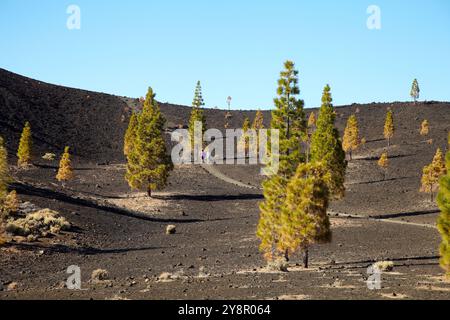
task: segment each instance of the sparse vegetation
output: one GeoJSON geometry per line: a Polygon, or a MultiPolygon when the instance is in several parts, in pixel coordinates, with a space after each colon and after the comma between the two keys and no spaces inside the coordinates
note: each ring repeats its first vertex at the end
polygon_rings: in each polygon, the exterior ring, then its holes
{"type": "Polygon", "coordinates": [[[56,154],[52,153],[45,153],[42,157],[43,160],[50,161],[54,161],[56,158],[56,154]]]}
{"type": "Polygon", "coordinates": [[[438,148],[431,164],[428,165],[423,168],[423,173],[421,181],[422,185],[420,191],[426,193],[430,193],[430,198],[432,202],[434,197],[434,192],[436,191],[440,177],[446,173],[446,168],[443,157],[442,151],[438,148]]]}
{"type": "Polygon", "coordinates": [[[270,261],[268,261],[267,265],[267,269],[271,271],[277,271],[284,272],[288,272],[288,262],[284,259],[279,259],[281,258],[270,261]]]}
{"type": "Polygon", "coordinates": [[[18,166],[21,167],[26,167],[30,165],[31,163],[32,137],[31,127],[29,122],[26,122],[22,132],[19,145],[17,154],[18,160],[18,166]]]}
{"type": "Polygon", "coordinates": [[[394,265],[395,264],[391,261],[380,261],[373,264],[374,269],[376,269],[382,272],[389,272],[393,271],[394,265]]]}
{"type": "Polygon", "coordinates": [[[440,215],[437,222],[438,229],[442,237],[442,241],[440,247],[440,264],[442,268],[445,272],[448,279],[450,279],[450,150],[446,156],[446,175],[441,178],[440,183],[440,189],[437,200],[438,205],[441,211],[440,215]]]}
{"type": "Polygon", "coordinates": [[[358,122],[356,116],[357,115],[351,115],[348,120],[347,125],[345,129],[344,134],[342,145],[344,151],[349,154],[349,158],[351,162],[352,159],[352,155],[354,151],[358,148],[360,144],[359,137],[359,133],[358,122]]]}
{"type": "Polygon", "coordinates": [[[70,229],[70,224],[64,217],[60,216],[58,212],[48,209],[43,209],[26,215],[26,217],[8,221],[6,225],[6,231],[12,234],[26,237],[27,236],[32,235],[40,237],[46,237],[50,233],[57,234],[61,231],[70,229]]]}
{"type": "Polygon", "coordinates": [[[91,276],[91,281],[96,282],[100,282],[105,281],[109,279],[109,274],[107,270],[103,269],[95,269],[97,270],[93,270],[91,276]]]}

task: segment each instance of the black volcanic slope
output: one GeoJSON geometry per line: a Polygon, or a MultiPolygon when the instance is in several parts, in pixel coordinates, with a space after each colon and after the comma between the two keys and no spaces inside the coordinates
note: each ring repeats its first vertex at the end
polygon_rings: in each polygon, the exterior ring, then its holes
{"type": "MultiPolygon", "coordinates": [[[[31,79],[0,69],[0,134],[6,139],[8,148],[11,154],[16,150],[21,131],[25,121],[30,121],[32,128],[36,153],[54,152],[58,153],[67,145],[71,147],[73,153],[80,158],[91,161],[106,162],[123,160],[122,150],[124,133],[126,129],[131,109],[139,107],[139,100],[54,85],[31,79]]],[[[186,125],[190,111],[189,107],[161,103],[161,108],[167,119],[167,127],[176,128],[180,125],[186,125]]],[[[207,110],[206,113],[210,127],[223,127],[225,111],[207,110]]],[[[241,125],[245,114],[253,117],[254,112],[234,112],[231,125],[241,125]]]]}
{"type": "MultiPolygon", "coordinates": [[[[22,128],[25,121],[30,121],[32,127],[36,157],[46,152],[60,153],[64,146],[69,145],[75,155],[85,161],[108,162],[124,161],[122,153],[123,137],[127,126],[130,113],[133,108],[139,108],[139,100],[54,85],[31,79],[0,69],[0,133],[6,140],[11,156],[15,153],[22,128]]],[[[357,113],[361,126],[361,136],[370,139],[381,139],[383,122],[387,108],[393,108],[397,129],[396,140],[401,138],[403,143],[415,139],[421,122],[424,118],[430,120],[431,130],[430,138],[434,139],[435,144],[445,147],[445,141],[450,125],[450,103],[427,102],[415,105],[408,103],[354,105],[337,108],[337,126],[343,131],[347,117],[352,113],[357,113]]],[[[161,103],[161,109],[167,119],[167,125],[169,129],[187,125],[190,111],[190,107],[161,103]]],[[[223,128],[225,121],[225,110],[205,109],[208,127],[223,128]]],[[[231,127],[241,127],[245,116],[249,116],[253,121],[255,111],[232,111],[231,127]]],[[[264,110],[265,124],[269,124],[270,112],[264,110]]]]}

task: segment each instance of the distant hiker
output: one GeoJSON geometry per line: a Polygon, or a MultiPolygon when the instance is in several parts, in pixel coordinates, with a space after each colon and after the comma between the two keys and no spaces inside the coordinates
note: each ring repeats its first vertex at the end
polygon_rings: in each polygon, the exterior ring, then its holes
{"type": "Polygon", "coordinates": [[[202,162],[203,164],[205,161],[206,154],[204,150],[203,149],[201,154],[202,162]]]}

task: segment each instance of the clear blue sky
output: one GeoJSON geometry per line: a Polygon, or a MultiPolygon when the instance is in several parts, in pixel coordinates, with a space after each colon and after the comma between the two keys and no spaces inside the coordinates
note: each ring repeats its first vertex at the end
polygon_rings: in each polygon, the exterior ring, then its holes
{"type": "Polygon", "coordinates": [[[261,0],[238,0],[216,1],[206,0],[172,1],[52,0],[0,0],[0,67],[21,74],[47,82],[85,89],[135,97],[144,95],[148,86],[155,88],[158,100],[190,105],[196,81],[201,79],[207,107],[226,107],[227,95],[233,96],[233,108],[272,108],[276,87],[276,82],[284,60],[293,59],[299,69],[301,96],[308,107],[318,106],[324,84],[330,83],[336,105],[358,103],[408,100],[412,80],[417,77],[421,87],[423,100],[450,100],[450,0],[384,0],[310,1],[288,0],[275,1],[261,0]],[[72,3],[81,8],[81,30],[66,29],[67,8],[72,3]],[[381,30],[369,30],[366,26],[368,6],[374,4],[381,8],[381,30]]]}

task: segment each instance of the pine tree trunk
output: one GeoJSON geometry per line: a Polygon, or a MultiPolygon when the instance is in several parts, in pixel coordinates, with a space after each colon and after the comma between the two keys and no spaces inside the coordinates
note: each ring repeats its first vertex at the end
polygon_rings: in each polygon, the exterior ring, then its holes
{"type": "Polygon", "coordinates": [[[309,265],[309,248],[306,248],[304,251],[303,260],[304,268],[307,269],[308,269],[309,265]]]}
{"type": "Polygon", "coordinates": [[[349,153],[350,161],[352,161],[352,152],[350,149],[349,153]]]}
{"type": "Polygon", "coordinates": [[[288,249],[286,249],[284,255],[286,263],[287,262],[289,262],[289,253],[288,249]]]}

